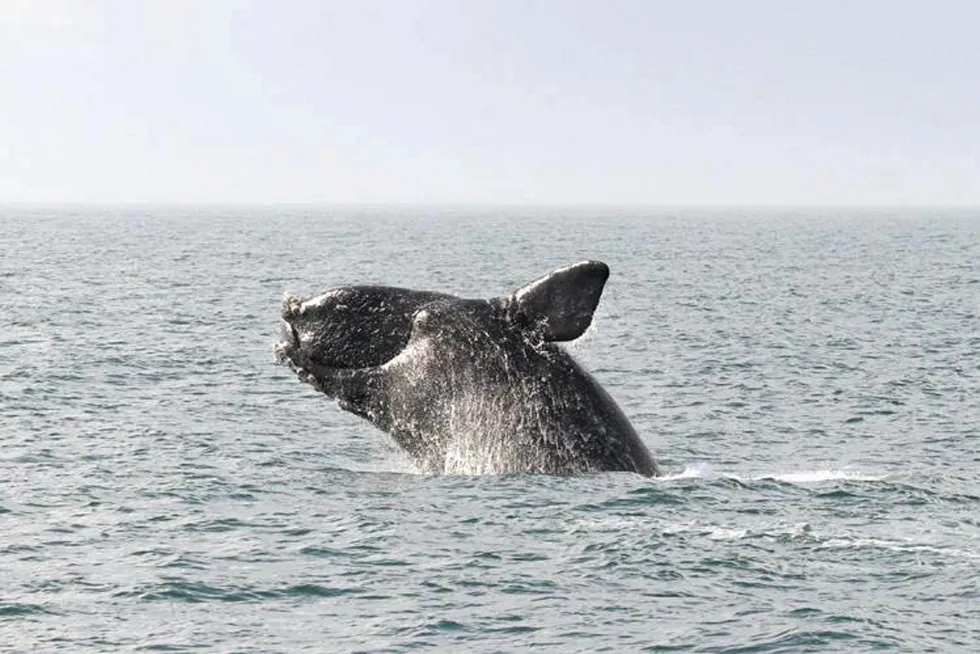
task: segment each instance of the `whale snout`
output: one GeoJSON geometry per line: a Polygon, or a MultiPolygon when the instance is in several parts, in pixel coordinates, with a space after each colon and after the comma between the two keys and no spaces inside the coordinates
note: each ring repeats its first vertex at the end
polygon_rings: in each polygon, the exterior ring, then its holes
{"type": "Polygon", "coordinates": [[[286,294],[283,300],[281,309],[280,340],[275,347],[276,359],[282,364],[286,364],[293,359],[300,350],[301,344],[298,332],[292,322],[301,315],[303,302],[300,298],[294,295],[286,294]]]}

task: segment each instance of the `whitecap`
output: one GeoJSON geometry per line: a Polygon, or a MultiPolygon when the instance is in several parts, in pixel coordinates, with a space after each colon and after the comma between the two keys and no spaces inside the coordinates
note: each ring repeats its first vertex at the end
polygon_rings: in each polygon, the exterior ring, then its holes
{"type": "Polygon", "coordinates": [[[827,469],[821,470],[792,472],[786,473],[761,475],[753,480],[772,480],[796,484],[816,483],[830,481],[883,481],[889,478],[889,474],[863,472],[844,468],[837,470],[827,469]]]}

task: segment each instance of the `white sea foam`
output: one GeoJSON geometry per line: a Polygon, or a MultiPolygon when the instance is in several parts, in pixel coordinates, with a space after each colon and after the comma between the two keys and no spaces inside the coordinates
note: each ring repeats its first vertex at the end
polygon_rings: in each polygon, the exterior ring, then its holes
{"type": "Polygon", "coordinates": [[[748,529],[736,529],[717,527],[712,527],[707,530],[707,537],[712,540],[740,540],[748,535],[748,529]]]}
{"type": "Polygon", "coordinates": [[[848,469],[836,470],[827,469],[823,470],[794,472],[766,475],[755,477],[754,480],[761,480],[770,479],[789,483],[800,484],[814,483],[843,480],[854,481],[883,481],[889,478],[889,474],[875,473],[848,469]]]}
{"type": "Polygon", "coordinates": [[[886,473],[856,470],[849,468],[795,471],[782,473],[767,473],[749,476],[716,471],[711,464],[703,462],[686,465],[680,472],[661,476],[657,480],[668,481],[697,478],[710,479],[722,478],[740,481],[756,481],[771,480],[795,484],[804,484],[846,480],[847,481],[884,481],[893,479],[894,475],[886,473]]]}
{"type": "Polygon", "coordinates": [[[696,463],[687,465],[681,472],[672,474],[665,474],[657,479],[667,481],[683,479],[700,478],[710,479],[718,476],[710,464],[703,462],[696,463]]]}
{"type": "Polygon", "coordinates": [[[903,553],[921,553],[938,554],[946,556],[976,560],[980,558],[980,552],[960,548],[946,547],[923,543],[917,543],[910,540],[904,541],[874,538],[843,537],[845,538],[832,538],[820,545],[820,549],[881,549],[903,553]]]}

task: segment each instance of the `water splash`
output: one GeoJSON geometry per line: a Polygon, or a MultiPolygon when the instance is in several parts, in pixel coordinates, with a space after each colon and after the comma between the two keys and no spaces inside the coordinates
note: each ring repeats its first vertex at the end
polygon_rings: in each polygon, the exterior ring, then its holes
{"type": "Polygon", "coordinates": [[[708,479],[713,479],[719,476],[715,471],[712,465],[706,462],[699,462],[687,465],[680,473],[663,475],[659,479],[665,481],[699,478],[708,479]]]}

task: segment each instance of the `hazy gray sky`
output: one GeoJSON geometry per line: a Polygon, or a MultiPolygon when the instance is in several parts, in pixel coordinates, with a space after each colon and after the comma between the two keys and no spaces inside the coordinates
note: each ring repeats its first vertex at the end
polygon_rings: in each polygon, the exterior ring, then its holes
{"type": "Polygon", "coordinates": [[[423,202],[694,204],[980,204],[980,1],[887,0],[593,0],[282,0],[278,1],[0,0],[0,201],[85,202],[423,202]]]}

